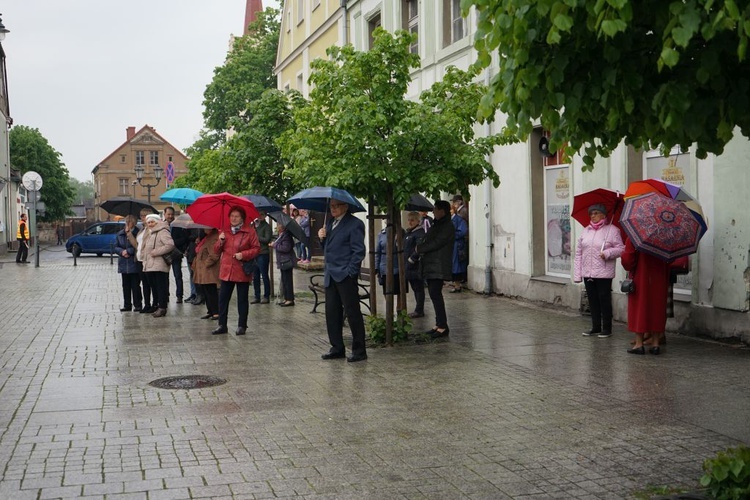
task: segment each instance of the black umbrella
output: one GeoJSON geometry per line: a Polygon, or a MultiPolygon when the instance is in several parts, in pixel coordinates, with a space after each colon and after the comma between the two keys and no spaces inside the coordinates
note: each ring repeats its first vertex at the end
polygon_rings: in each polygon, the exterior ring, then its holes
{"type": "Polygon", "coordinates": [[[306,236],[304,231],[296,221],[286,213],[279,211],[268,213],[271,218],[279,224],[284,226],[286,230],[290,232],[297,240],[308,246],[308,237],[306,236]]]}
{"type": "Polygon", "coordinates": [[[434,206],[427,198],[420,194],[416,193],[411,196],[404,209],[411,211],[432,211],[434,208],[434,206]]]}
{"type": "Polygon", "coordinates": [[[277,202],[265,196],[256,194],[249,194],[240,196],[251,201],[259,211],[262,211],[267,213],[273,211],[281,211],[283,207],[277,202]]]}
{"type": "Polygon", "coordinates": [[[158,214],[158,210],[145,201],[126,197],[114,197],[100,204],[100,208],[111,214],[123,216],[132,215],[139,219],[141,210],[145,208],[149,210],[153,213],[158,214]]]}

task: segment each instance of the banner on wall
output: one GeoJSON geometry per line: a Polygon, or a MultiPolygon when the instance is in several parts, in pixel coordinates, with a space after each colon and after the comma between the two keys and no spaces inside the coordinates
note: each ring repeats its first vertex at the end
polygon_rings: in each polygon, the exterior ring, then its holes
{"type": "Polygon", "coordinates": [[[569,165],[545,168],[545,211],[547,254],[547,274],[568,277],[571,271],[571,251],[572,247],[571,236],[571,222],[569,200],[570,189],[569,174],[569,165]]]}

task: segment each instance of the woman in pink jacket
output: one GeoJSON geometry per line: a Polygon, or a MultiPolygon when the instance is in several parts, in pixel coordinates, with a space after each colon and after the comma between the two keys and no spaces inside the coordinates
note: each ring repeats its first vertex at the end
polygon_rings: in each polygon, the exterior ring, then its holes
{"type": "Polygon", "coordinates": [[[242,207],[231,207],[229,215],[230,229],[219,234],[218,239],[214,246],[214,252],[220,255],[219,274],[220,283],[219,296],[219,326],[211,332],[215,335],[226,334],[228,330],[227,326],[229,302],[236,285],[239,318],[236,335],[246,335],[249,306],[249,284],[252,280],[252,274],[246,274],[243,269],[243,262],[252,260],[259,254],[260,246],[254,226],[246,223],[246,213],[242,207]]]}
{"type": "Polygon", "coordinates": [[[592,321],[592,329],[583,333],[584,336],[598,335],[599,339],[612,336],[612,312],[611,287],[615,272],[615,261],[623,252],[625,248],[618,228],[614,227],[607,219],[606,207],[600,204],[596,204],[589,207],[590,224],[586,227],[578,240],[575,253],[574,278],[575,283],[584,282],[589,302],[592,321]]]}

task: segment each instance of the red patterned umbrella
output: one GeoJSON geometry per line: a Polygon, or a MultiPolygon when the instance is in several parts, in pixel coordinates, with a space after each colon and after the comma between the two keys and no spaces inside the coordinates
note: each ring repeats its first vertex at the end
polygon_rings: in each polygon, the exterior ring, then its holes
{"type": "Polygon", "coordinates": [[[671,261],[678,257],[695,253],[701,238],[705,232],[705,227],[700,217],[688,208],[681,202],[665,196],[659,193],[654,192],[626,199],[620,221],[621,227],[637,249],[666,261],[671,261]]]}
{"type": "Polygon", "coordinates": [[[246,215],[245,224],[259,217],[259,213],[252,202],[246,198],[236,196],[225,192],[218,194],[205,194],[196,199],[196,201],[186,208],[186,211],[196,223],[210,226],[219,229],[225,229],[229,227],[229,216],[230,210],[234,207],[240,207],[245,211],[246,215]]]}

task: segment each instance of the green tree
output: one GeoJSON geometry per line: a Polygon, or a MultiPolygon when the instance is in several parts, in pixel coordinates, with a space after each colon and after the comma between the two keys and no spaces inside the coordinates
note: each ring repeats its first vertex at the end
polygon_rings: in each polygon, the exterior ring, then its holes
{"type": "Polygon", "coordinates": [[[88,200],[93,204],[95,197],[95,192],[93,183],[91,180],[83,181],[71,177],[69,180],[69,184],[73,191],[73,204],[85,204],[88,200]]]}
{"type": "Polygon", "coordinates": [[[658,2],[643,0],[461,0],[464,14],[473,4],[479,12],[477,36],[475,46],[479,53],[478,67],[490,67],[495,51],[499,58],[499,68],[482,103],[482,111],[486,117],[498,109],[507,115],[506,135],[520,141],[527,138],[536,119],[551,133],[550,147],[555,151],[567,142],[569,153],[583,151],[586,168],[591,170],[595,155],[608,156],[621,141],[639,148],[661,147],[664,152],[679,144],[684,149],[695,145],[697,157],[703,158],[709,153],[720,154],[738,126],[744,136],[750,137],[750,75],[746,55],[750,25],[750,5],[748,1],[679,0],[658,2]]]}
{"type": "MultiPolygon", "coordinates": [[[[374,34],[374,45],[368,52],[358,52],[351,45],[328,48],[329,59],[313,61],[310,82],[313,88],[308,105],[295,108],[295,127],[283,134],[279,140],[282,156],[292,161],[290,173],[300,184],[337,186],[368,200],[387,214],[390,228],[400,236],[399,210],[404,207],[412,193],[426,192],[436,197],[443,191],[467,193],[469,185],[477,184],[489,177],[497,187],[499,180],[487,158],[499,141],[499,137],[475,137],[476,111],[485,89],[483,85],[473,82],[471,74],[450,67],[443,79],[421,95],[419,102],[406,98],[412,70],[419,67],[419,57],[408,50],[415,37],[404,30],[393,34],[378,28],[374,34]]],[[[386,300],[387,342],[391,343],[393,314],[392,301],[386,300]]],[[[392,266],[392,249],[389,243],[387,265],[392,266]]],[[[392,279],[389,271],[385,279],[392,279]]]]}
{"type": "Polygon", "coordinates": [[[45,215],[39,220],[48,222],[62,220],[67,215],[72,215],[71,206],[74,198],[74,191],[69,182],[69,173],[62,162],[60,153],[52,147],[38,129],[18,125],[11,128],[9,136],[11,165],[22,172],[34,171],[41,175],[44,184],[40,191],[41,199],[45,204],[46,208],[45,215]]]}
{"type": "Polygon", "coordinates": [[[215,131],[224,131],[231,128],[237,120],[249,121],[250,117],[244,115],[249,103],[260,98],[263,91],[276,87],[276,78],[273,72],[278,44],[280,26],[278,9],[268,8],[259,14],[256,20],[249,27],[248,34],[235,40],[233,48],[228,54],[224,65],[215,69],[213,79],[204,92],[204,118],[207,129],[215,131]]]}

